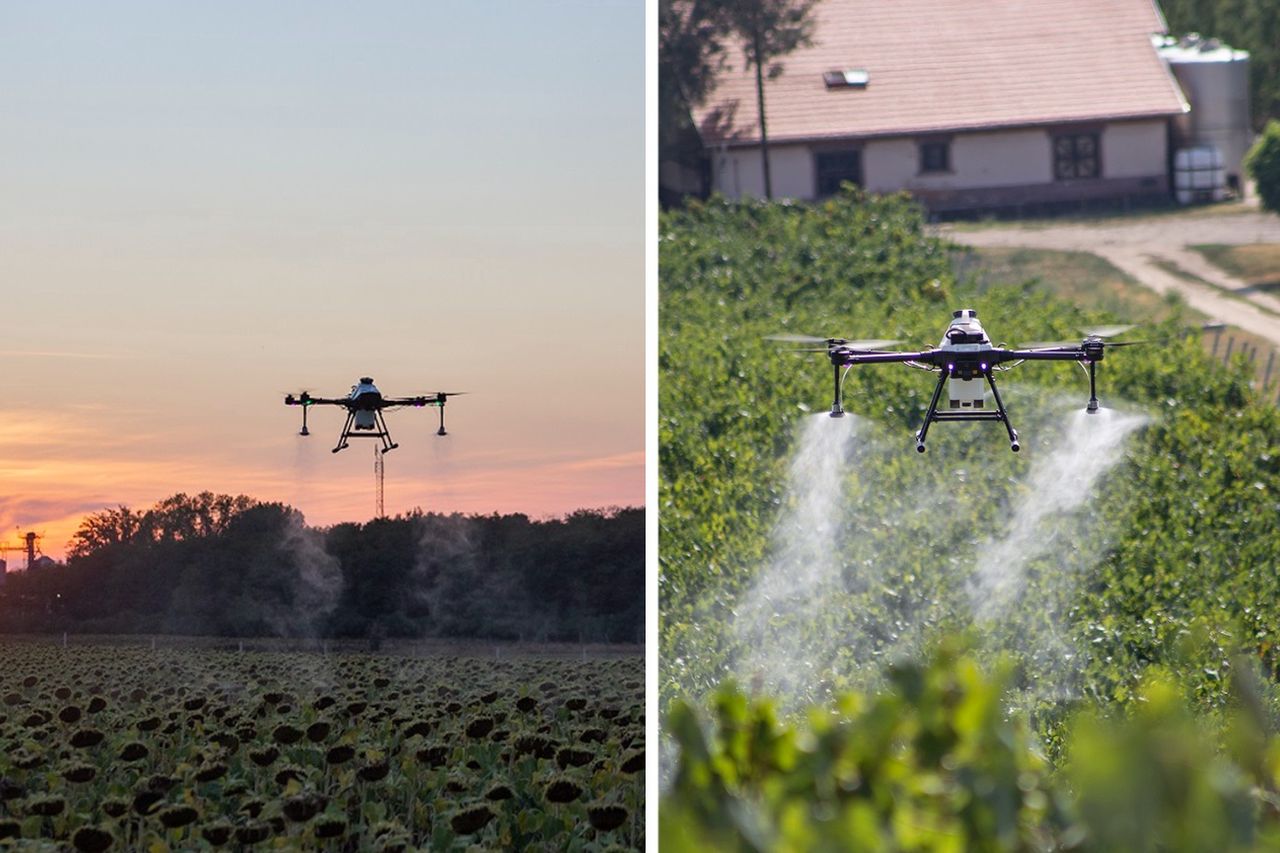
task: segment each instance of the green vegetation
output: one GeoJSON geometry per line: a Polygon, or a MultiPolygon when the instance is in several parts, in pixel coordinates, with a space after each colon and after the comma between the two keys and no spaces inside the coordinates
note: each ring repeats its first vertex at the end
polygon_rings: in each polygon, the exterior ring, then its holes
{"type": "Polygon", "coordinates": [[[1092,253],[1022,248],[991,247],[987,248],[963,247],[952,251],[952,269],[957,281],[967,283],[979,297],[993,288],[1024,287],[1029,281],[1040,291],[1079,305],[1086,305],[1114,316],[1129,318],[1131,322],[1160,323],[1176,317],[1201,321],[1201,316],[1170,299],[1147,288],[1102,258],[1092,253]]]}
{"type": "Polygon", "coordinates": [[[1212,263],[1247,283],[1253,289],[1265,291],[1280,291],[1280,244],[1255,243],[1239,245],[1205,244],[1189,247],[1200,252],[1212,263]]]}
{"type": "Polygon", "coordinates": [[[643,847],[643,663],[638,658],[584,663],[527,659],[496,662],[461,658],[406,659],[354,655],[262,654],[209,650],[153,651],[135,647],[54,647],[4,642],[0,652],[0,846],[37,850],[199,850],[226,849],[386,850],[547,849],[578,851],[643,847]]]}
{"type": "Polygon", "coordinates": [[[1280,120],[1270,120],[1263,132],[1245,157],[1245,168],[1256,183],[1257,190],[1264,208],[1280,214],[1280,120]]]}
{"type": "Polygon", "coordinates": [[[1254,399],[1245,364],[1216,365],[1182,330],[1179,305],[1152,334],[1168,342],[1109,354],[1099,373],[1102,401],[1150,419],[1077,509],[1040,518],[1022,585],[1002,606],[980,614],[968,590],[985,539],[999,535],[1018,508],[1034,504],[1027,472],[1068,438],[1072,411],[1083,407],[1088,389],[1076,366],[1026,366],[1001,385],[1025,450],[1011,455],[996,424],[942,424],[931,433],[929,454],[917,455],[911,443],[933,385],[928,376],[902,368],[852,370],[846,384],[846,408],[856,417],[857,464],[842,463],[835,578],[812,611],[782,609],[743,632],[756,581],[778,556],[772,533],[797,499],[787,488],[787,470],[801,424],[830,405],[830,369],[820,354],[788,355],[763,336],[780,332],[903,340],[909,345],[935,345],[952,308],[975,307],[999,341],[1072,339],[1081,325],[1128,319],[1049,296],[1037,285],[980,286],[954,279],[947,246],[927,236],[919,211],[903,196],[872,199],[853,193],[815,205],[713,202],[663,214],[660,224],[660,686],[666,726],[682,749],[663,811],[663,837],[759,849],[798,849],[837,837],[880,838],[884,849],[1012,849],[1079,844],[1084,832],[1096,849],[1129,849],[1097,804],[1126,795],[1169,849],[1195,849],[1172,821],[1196,815],[1226,850],[1231,837],[1248,847],[1274,828],[1274,772],[1237,760],[1219,765],[1210,757],[1231,747],[1243,669],[1259,669],[1255,728],[1269,733],[1278,715],[1276,626],[1280,625],[1280,530],[1280,413],[1254,399]],[[793,650],[786,683],[751,662],[771,646],[793,650]],[[1083,791],[1076,784],[1101,772],[1107,754],[1126,764],[1114,785],[1083,791]],[[970,657],[924,665],[956,635],[970,636],[970,657]],[[900,682],[902,670],[958,686],[910,692],[900,682]],[[688,722],[709,707],[717,721],[709,733],[688,722]],[[1167,772],[1168,787],[1132,782],[1167,772]],[[750,684],[751,702],[723,685],[750,684]],[[1186,748],[1164,755],[1160,745],[1181,739],[1186,748]]]}
{"type": "Polygon", "coordinates": [[[1170,201],[1167,205],[1114,210],[1103,208],[1089,211],[1055,213],[1051,217],[1037,218],[1002,219],[994,216],[986,216],[971,220],[957,219],[946,223],[945,228],[952,231],[974,231],[1015,228],[1028,231],[1033,231],[1075,224],[1090,226],[1153,223],[1178,219],[1202,219],[1206,217],[1227,217],[1256,214],[1256,208],[1239,199],[1186,206],[1179,206],[1170,201]]]}
{"type": "Polygon", "coordinates": [[[475,637],[520,641],[637,642],[643,631],[643,509],[580,511],[561,519],[534,521],[523,515],[475,516],[420,514],[319,529],[306,527],[299,512],[284,505],[206,493],[194,496],[176,495],[143,512],[120,507],[89,515],[73,539],[67,565],[10,574],[0,592],[0,631],[198,635],[252,637],[475,637]]]}
{"type": "MultiPolygon", "coordinates": [[[[990,676],[974,658],[945,647],[928,662],[895,664],[884,688],[877,695],[846,693],[797,720],[781,720],[769,700],[751,700],[730,684],[715,695],[709,719],[682,701],[672,709],[669,726],[681,748],[680,768],[660,811],[660,846],[665,851],[725,850],[1008,851],[1022,850],[1191,851],[1275,850],[1280,841],[1280,742],[1267,732],[1273,725],[1255,702],[1242,701],[1223,726],[1224,750],[1215,749],[1191,714],[1173,678],[1155,670],[1139,685],[1131,718],[1086,711],[1072,722],[1067,763],[1057,771],[1045,760],[1023,718],[1006,715],[1006,694],[1012,679],[1006,666],[990,676]]],[[[1237,696],[1256,699],[1249,678],[1240,678],[1237,696]]]]}

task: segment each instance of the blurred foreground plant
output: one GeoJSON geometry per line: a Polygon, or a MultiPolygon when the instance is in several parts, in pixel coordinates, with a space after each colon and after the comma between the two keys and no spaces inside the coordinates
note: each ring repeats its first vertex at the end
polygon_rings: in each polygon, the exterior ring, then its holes
{"type": "Polygon", "coordinates": [[[732,684],[716,693],[709,718],[684,701],[673,703],[667,726],[679,749],[678,764],[660,810],[660,837],[663,850],[825,850],[1010,851],[1031,850],[1180,851],[1280,849],[1280,797],[1276,796],[1280,749],[1244,661],[1234,668],[1231,705],[1221,728],[1195,716],[1171,676],[1155,669],[1141,686],[1128,715],[1083,711],[1072,721],[1064,766],[1057,770],[1043,757],[1023,717],[1006,712],[1007,665],[985,673],[971,655],[949,642],[924,663],[902,663],[889,670],[886,689],[875,695],[844,694],[829,708],[811,708],[804,720],[780,721],[769,699],[750,699],[732,684]]]}

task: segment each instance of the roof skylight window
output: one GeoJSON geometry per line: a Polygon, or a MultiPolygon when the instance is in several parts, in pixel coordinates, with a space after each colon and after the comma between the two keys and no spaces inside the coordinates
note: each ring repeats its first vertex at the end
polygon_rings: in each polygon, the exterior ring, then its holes
{"type": "Polygon", "coordinates": [[[844,88],[852,88],[863,89],[868,86],[870,77],[869,71],[865,69],[845,69],[824,72],[823,76],[824,82],[829,89],[844,88]]]}

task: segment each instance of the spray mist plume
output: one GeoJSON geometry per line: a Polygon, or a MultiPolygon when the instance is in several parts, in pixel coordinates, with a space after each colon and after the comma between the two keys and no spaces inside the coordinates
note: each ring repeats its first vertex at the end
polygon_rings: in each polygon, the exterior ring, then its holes
{"type": "Polygon", "coordinates": [[[1032,427],[1040,439],[1016,458],[992,457],[1000,443],[986,441],[984,432],[955,430],[928,457],[904,459],[903,442],[882,436],[874,422],[850,415],[840,420],[818,415],[804,421],[788,473],[789,502],[773,532],[772,558],[735,611],[734,631],[739,650],[733,670],[743,681],[791,706],[825,699],[833,689],[873,684],[889,660],[918,656],[936,632],[972,629],[989,648],[1018,650],[1038,681],[1036,692],[1060,695],[1070,691],[1070,671],[1080,664],[1061,617],[1081,572],[1099,559],[1106,541],[1087,500],[1123,456],[1124,441],[1148,419],[1107,409],[1091,415],[1077,409],[1064,415],[1059,404],[1044,407],[1051,415],[1032,427]]]}

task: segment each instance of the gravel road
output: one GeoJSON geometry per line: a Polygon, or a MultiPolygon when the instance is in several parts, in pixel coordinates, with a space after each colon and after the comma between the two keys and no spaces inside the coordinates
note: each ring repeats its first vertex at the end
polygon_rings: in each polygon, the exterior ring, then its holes
{"type": "Polygon", "coordinates": [[[1237,213],[1185,214],[1083,224],[1024,224],[969,230],[941,225],[939,235],[956,243],[977,247],[1010,247],[1093,252],[1157,293],[1178,292],[1187,304],[1214,319],[1264,337],[1280,348],[1280,296],[1251,290],[1248,284],[1207,262],[1202,255],[1186,246],[1200,244],[1280,243],[1280,216],[1253,211],[1237,213]],[[1187,280],[1156,265],[1164,260],[1214,286],[1187,280]]]}

